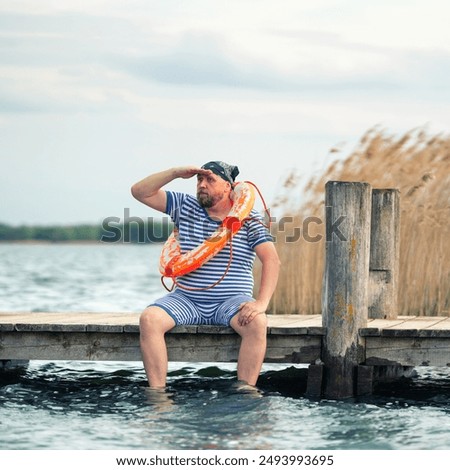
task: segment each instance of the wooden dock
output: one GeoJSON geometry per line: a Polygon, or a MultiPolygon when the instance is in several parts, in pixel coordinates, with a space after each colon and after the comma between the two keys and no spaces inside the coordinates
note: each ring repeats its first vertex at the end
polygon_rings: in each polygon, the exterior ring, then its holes
{"type": "MultiPolygon", "coordinates": [[[[139,313],[18,313],[0,312],[0,359],[90,360],[141,361],[141,356],[139,345],[139,313]]],[[[270,316],[270,325],[268,329],[268,347],[266,360],[269,362],[308,363],[320,357],[321,341],[324,332],[321,323],[321,315],[311,316],[289,315],[285,316],[270,316]]],[[[178,326],[166,334],[169,361],[194,362],[233,362],[237,360],[240,338],[231,328],[214,326],[178,326]]]]}
{"type": "MultiPolygon", "coordinates": [[[[399,191],[391,188],[375,189],[365,182],[328,181],[325,187],[325,224],[326,228],[325,261],[322,290],[322,314],[313,316],[303,315],[283,315],[269,316],[267,355],[264,362],[308,364],[307,396],[343,399],[371,393],[374,381],[398,377],[406,370],[418,366],[450,367],[450,320],[449,316],[433,317],[398,317],[399,241],[400,213],[399,191]]],[[[48,360],[142,360],[139,345],[139,313],[28,313],[0,312],[0,361],[37,359],[48,360]]],[[[237,360],[240,339],[233,329],[213,326],[187,326],[175,328],[166,335],[169,360],[184,362],[233,362],[237,360]]]]}
{"type": "MultiPolygon", "coordinates": [[[[141,361],[139,344],[139,313],[40,313],[0,312],[0,360],[34,360],[141,361]]],[[[361,364],[373,366],[395,365],[410,366],[450,366],[450,317],[412,317],[404,316],[393,320],[369,319],[366,326],[358,332],[365,342],[365,357],[361,364]]],[[[269,315],[268,345],[265,363],[313,364],[320,361],[323,356],[323,339],[327,330],[322,326],[322,315],[269,315]]],[[[211,326],[179,326],[166,335],[169,361],[192,362],[233,362],[237,360],[240,337],[230,328],[211,326]]]]}

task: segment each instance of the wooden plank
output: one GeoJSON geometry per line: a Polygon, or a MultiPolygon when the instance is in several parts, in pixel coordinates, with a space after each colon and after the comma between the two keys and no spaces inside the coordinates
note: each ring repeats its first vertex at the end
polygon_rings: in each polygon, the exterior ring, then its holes
{"type": "Polygon", "coordinates": [[[322,320],[322,315],[268,315],[269,334],[283,334],[312,335],[323,335],[322,320]]]}
{"type": "MultiPolygon", "coordinates": [[[[99,312],[62,313],[0,312],[0,328],[4,331],[14,329],[15,324],[26,325],[78,325],[85,324],[87,330],[112,331],[119,331],[113,328],[101,330],[100,326],[105,325],[131,326],[139,324],[139,313],[131,312],[99,312]]],[[[450,330],[450,317],[430,317],[402,316],[395,320],[369,319],[367,326],[370,330],[397,329],[429,329],[450,330]]],[[[271,328],[292,328],[291,332],[296,328],[309,328],[308,333],[313,328],[321,328],[322,319],[321,315],[268,315],[269,333],[271,328]]]]}
{"type": "Polygon", "coordinates": [[[298,328],[313,326],[322,326],[322,315],[268,315],[269,327],[277,328],[278,327],[290,326],[298,328]]]}
{"type": "Polygon", "coordinates": [[[368,337],[366,340],[366,364],[373,365],[400,364],[404,366],[450,366],[450,340],[443,338],[404,338],[368,337]]]}
{"type": "Polygon", "coordinates": [[[139,314],[134,313],[100,312],[102,313],[92,312],[44,312],[0,312],[0,324],[13,324],[17,323],[26,324],[79,324],[83,323],[106,324],[119,324],[128,323],[139,324],[139,314]]]}
{"type": "MultiPolygon", "coordinates": [[[[103,332],[118,332],[122,329],[126,332],[138,332],[139,319],[140,313],[97,313],[93,312],[67,313],[35,313],[19,312],[17,313],[0,313],[0,330],[6,331],[13,329],[24,331],[80,331],[103,332]]],[[[310,328],[321,328],[321,315],[268,315],[269,334],[321,334],[321,332],[315,332],[310,328]]],[[[234,331],[223,327],[211,326],[197,326],[182,327],[178,326],[172,332],[193,332],[192,327],[199,333],[208,333],[215,332],[228,335],[234,331]]]]}
{"type": "Polygon", "coordinates": [[[141,361],[138,335],[130,333],[114,333],[106,334],[102,333],[74,332],[34,332],[30,331],[22,332],[15,331],[6,333],[0,333],[0,359],[58,360],[112,360],[123,361],[127,360],[136,361],[141,361]]]}
{"type": "MultiPolygon", "coordinates": [[[[197,334],[220,335],[232,335],[236,334],[234,330],[230,327],[217,326],[213,325],[200,325],[195,327],[195,331],[197,334]]],[[[175,327],[170,333],[178,333],[185,332],[185,327],[175,327]]]]}
{"type": "MultiPolygon", "coordinates": [[[[140,361],[141,357],[139,345],[139,332],[130,333],[120,332],[81,332],[35,331],[18,331],[0,332],[0,359],[61,360],[95,360],[140,361]]],[[[169,360],[182,362],[199,361],[227,362],[236,361],[240,342],[240,338],[233,330],[226,334],[221,331],[205,333],[198,333],[193,326],[191,331],[181,328],[179,333],[173,332],[166,335],[169,360]]],[[[320,357],[321,347],[321,337],[289,335],[269,335],[266,358],[266,362],[308,363],[320,357]]]]}
{"type": "Polygon", "coordinates": [[[52,332],[50,331],[59,332],[86,332],[86,324],[67,324],[41,323],[38,324],[34,323],[16,323],[14,329],[19,332],[52,332]]]}
{"type": "Polygon", "coordinates": [[[166,335],[166,341],[169,361],[194,362],[198,361],[201,362],[205,361],[214,362],[233,362],[237,360],[238,351],[240,342],[239,336],[235,334],[231,335],[220,335],[208,334],[210,335],[188,334],[174,334],[166,335]]]}
{"type": "Polygon", "coordinates": [[[308,364],[313,362],[321,357],[321,351],[322,341],[320,336],[308,336],[286,335],[269,335],[267,343],[267,350],[265,360],[265,362],[296,363],[308,364]]]}
{"type": "MultiPolygon", "coordinates": [[[[139,322],[139,314],[130,312],[119,313],[115,312],[111,313],[84,312],[78,313],[56,313],[0,312],[0,327],[5,331],[13,329],[15,324],[28,325],[50,325],[54,324],[63,325],[75,325],[86,324],[88,329],[95,329],[94,326],[108,325],[137,326],[139,322]]],[[[368,328],[372,330],[393,329],[446,329],[450,330],[450,317],[412,317],[404,316],[394,320],[373,319],[368,321],[368,328]],[[414,320],[417,324],[410,323],[414,320]]],[[[293,328],[306,328],[321,328],[321,315],[268,315],[269,328],[293,328]]]]}
{"type": "Polygon", "coordinates": [[[140,331],[138,323],[137,325],[123,325],[123,329],[124,333],[139,333],[140,331]]]}
{"type": "Polygon", "coordinates": [[[440,320],[431,326],[427,328],[423,328],[418,331],[418,336],[421,337],[447,338],[450,337],[450,317],[434,317],[440,320]]]}
{"type": "Polygon", "coordinates": [[[400,316],[395,319],[369,319],[367,327],[360,329],[360,336],[380,336],[384,329],[400,327],[403,324],[411,319],[417,317],[400,317],[400,316]]]}
{"type": "Polygon", "coordinates": [[[439,320],[438,321],[438,322],[432,326],[432,329],[435,330],[449,330],[450,332],[450,317],[446,316],[448,317],[433,317],[439,320]]]}
{"type": "Polygon", "coordinates": [[[397,325],[392,325],[386,326],[382,329],[394,329],[398,330],[409,329],[421,329],[432,328],[436,325],[442,320],[437,317],[413,317],[410,319],[406,320],[401,323],[397,325]]]}
{"type": "Polygon", "coordinates": [[[85,330],[88,332],[109,333],[120,333],[124,331],[124,326],[123,324],[113,325],[109,325],[87,324],[85,330]]]}
{"type": "Polygon", "coordinates": [[[368,322],[368,327],[381,329],[395,327],[400,325],[413,319],[418,318],[416,317],[399,317],[396,319],[391,320],[383,319],[370,319],[368,322]]]}
{"type": "Polygon", "coordinates": [[[434,332],[434,326],[441,322],[438,317],[416,317],[409,319],[398,325],[381,329],[381,336],[392,337],[447,337],[446,333],[442,330],[439,334],[434,332]]]}
{"type": "Polygon", "coordinates": [[[10,324],[6,323],[4,324],[0,323],[0,332],[3,331],[14,331],[14,324],[10,324]]]}
{"type": "Polygon", "coordinates": [[[420,338],[428,337],[429,338],[450,338],[450,330],[446,329],[425,329],[421,330],[417,330],[417,332],[416,336],[420,338]]]}
{"type": "Polygon", "coordinates": [[[420,329],[431,328],[438,322],[436,320],[424,317],[414,317],[406,320],[400,324],[395,326],[392,325],[381,330],[381,336],[392,337],[420,337],[420,329]]]}

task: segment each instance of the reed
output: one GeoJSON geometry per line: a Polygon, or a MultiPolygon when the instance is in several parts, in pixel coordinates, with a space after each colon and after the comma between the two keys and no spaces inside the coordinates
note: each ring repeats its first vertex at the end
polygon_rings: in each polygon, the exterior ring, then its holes
{"type": "MultiPolygon", "coordinates": [[[[274,225],[276,245],[282,264],[280,279],[269,309],[271,313],[321,314],[321,293],[324,262],[325,231],[324,224],[314,223],[309,226],[311,230],[298,237],[298,231],[309,217],[317,217],[324,222],[324,184],[329,180],[369,182],[374,188],[396,188],[400,190],[401,217],[399,291],[399,315],[450,315],[450,252],[449,248],[450,232],[450,137],[441,135],[428,136],[424,129],[413,130],[399,137],[388,135],[385,131],[374,127],[364,135],[353,152],[345,159],[333,161],[323,174],[310,180],[303,193],[304,201],[298,208],[287,207],[283,214],[293,220],[288,224],[279,224],[280,218],[274,225]],[[313,242],[310,238],[322,234],[322,240],[313,242]]],[[[289,200],[298,200],[298,187],[295,183],[296,176],[294,172],[285,179],[282,205],[287,205],[289,200]]]]}

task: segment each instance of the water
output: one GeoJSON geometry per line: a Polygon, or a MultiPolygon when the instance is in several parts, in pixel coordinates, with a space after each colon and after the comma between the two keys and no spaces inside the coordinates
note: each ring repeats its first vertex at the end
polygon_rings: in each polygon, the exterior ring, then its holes
{"type": "MultiPolygon", "coordinates": [[[[26,370],[3,374],[0,378],[0,449],[222,449],[282,450],[287,449],[404,449],[450,449],[450,378],[446,368],[417,368],[417,377],[400,385],[386,385],[369,398],[343,401],[315,401],[304,398],[306,366],[265,365],[256,392],[237,390],[235,364],[214,364],[170,363],[167,392],[150,394],[142,365],[138,362],[118,362],[32,361],[26,370]]],[[[156,269],[160,246],[92,245],[4,245],[0,246],[0,311],[139,311],[163,292],[156,269]]]]}

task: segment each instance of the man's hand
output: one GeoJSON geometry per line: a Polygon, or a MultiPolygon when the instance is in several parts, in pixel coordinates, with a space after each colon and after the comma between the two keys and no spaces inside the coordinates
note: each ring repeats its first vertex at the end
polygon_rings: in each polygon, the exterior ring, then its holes
{"type": "Polygon", "coordinates": [[[248,301],[250,302],[245,302],[240,305],[238,316],[238,323],[240,326],[244,326],[250,323],[256,316],[260,314],[264,314],[267,307],[267,305],[261,302],[257,301],[248,301]]]}
{"type": "Polygon", "coordinates": [[[204,175],[208,175],[212,174],[212,171],[208,169],[203,169],[199,167],[193,166],[186,166],[184,167],[179,167],[175,169],[175,173],[178,178],[188,179],[198,174],[204,175]]]}

